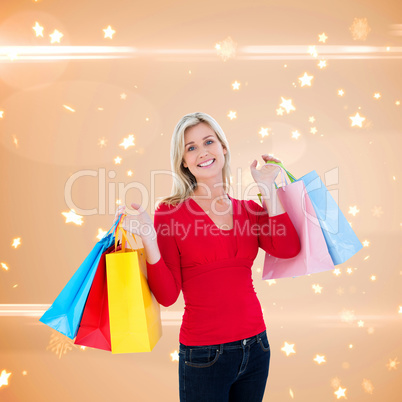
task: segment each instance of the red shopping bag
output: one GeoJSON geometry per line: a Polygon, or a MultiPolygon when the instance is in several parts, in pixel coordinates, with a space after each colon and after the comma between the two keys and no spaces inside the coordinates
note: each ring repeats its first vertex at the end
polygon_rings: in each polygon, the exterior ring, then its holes
{"type": "MultiPolygon", "coordinates": [[[[76,338],[74,342],[76,344],[104,350],[111,351],[111,342],[107,287],[106,264],[105,258],[107,254],[115,252],[115,244],[112,244],[102,255],[100,259],[92,285],[85,305],[82,317],[76,338]]],[[[121,249],[121,245],[119,245],[116,250],[117,251],[121,249]]]]}

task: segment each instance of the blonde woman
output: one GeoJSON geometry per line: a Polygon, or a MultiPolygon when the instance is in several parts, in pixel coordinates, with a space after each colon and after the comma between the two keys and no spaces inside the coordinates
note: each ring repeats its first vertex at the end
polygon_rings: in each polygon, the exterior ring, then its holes
{"type": "MultiPolygon", "coordinates": [[[[253,286],[251,269],[259,247],[279,258],[292,258],[300,252],[300,242],[296,231],[286,212],[277,197],[273,183],[280,170],[277,166],[265,164],[257,170],[257,159],[250,165],[251,173],[262,195],[264,208],[252,200],[235,199],[229,195],[230,161],[229,145],[223,130],[215,120],[207,114],[198,112],[185,115],[176,125],[171,142],[171,164],[173,172],[173,186],[171,195],[158,203],[153,222],[142,206],[136,203],[131,204],[140,214],[126,216],[123,222],[123,228],[141,237],[146,251],[148,283],[158,302],[165,307],[172,306],[182,290],[185,303],[185,309],[179,334],[179,388],[180,400],[189,402],[262,401],[268,376],[271,351],[261,307],[253,286]]],[[[262,155],[263,160],[281,161],[268,155],[262,155]]],[[[123,206],[117,210],[116,218],[125,211],[123,206]]]]}

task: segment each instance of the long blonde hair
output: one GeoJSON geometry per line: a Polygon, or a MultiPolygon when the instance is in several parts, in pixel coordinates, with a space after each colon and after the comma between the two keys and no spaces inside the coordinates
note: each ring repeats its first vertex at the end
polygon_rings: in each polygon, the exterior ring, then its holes
{"type": "Polygon", "coordinates": [[[171,141],[170,155],[171,165],[173,176],[173,183],[170,196],[162,199],[157,202],[157,206],[164,204],[175,206],[189,197],[197,187],[197,182],[195,176],[191,173],[189,169],[183,166],[183,158],[185,146],[184,134],[187,128],[191,127],[203,122],[209,125],[214,131],[223,148],[228,151],[224,154],[225,162],[222,171],[222,181],[225,192],[229,192],[231,171],[230,168],[230,151],[227,139],[220,125],[208,114],[200,112],[193,112],[182,117],[175,127],[171,141]]]}

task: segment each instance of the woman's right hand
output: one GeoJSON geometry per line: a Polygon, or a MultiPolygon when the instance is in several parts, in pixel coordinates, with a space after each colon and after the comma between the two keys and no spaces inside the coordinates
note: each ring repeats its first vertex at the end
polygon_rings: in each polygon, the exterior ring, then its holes
{"type": "Polygon", "coordinates": [[[135,203],[130,204],[139,214],[133,215],[126,215],[122,224],[123,229],[135,235],[140,236],[142,240],[149,238],[156,239],[156,234],[152,219],[151,218],[141,204],[135,203]]]}
{"type": "Polygon", "coordinates": [[[114,220],[112,226],[114,225],[117,220],[118,220],[120,215],[125,213],[125,208],[127,208],[123,205],[122,205],[120,206],[119,206],[116,212],[114,220]]]}
{"type": "Polygon", "coordinates": [[[124,230],[135,235],[139,235],[143,241],[146,238],[156,239],[156,234],[152,219],[150,217],[146,211],[141,204],[135,203],[130,204],[140,214],[132,215],[128,215],[125,211],[125,206],[121,206],[117,209],[114,222],[118,219],[119,215],[123,213],[127,215],[122,218],[121,225],[124,230]]]}

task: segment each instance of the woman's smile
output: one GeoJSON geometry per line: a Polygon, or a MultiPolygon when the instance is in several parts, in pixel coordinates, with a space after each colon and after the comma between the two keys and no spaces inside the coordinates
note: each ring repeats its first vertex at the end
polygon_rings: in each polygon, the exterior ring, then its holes
{"type": "Polygon", "coordinates": [[[215,160],[215,157],[214,159],[213,157],[212,162],[211,164],[211,160],[207,162],[206,161],[207,165],[206,166],[202,166],[198,165],[197,166],[201,168],[208,168],[214,164],[215,160]]]}

